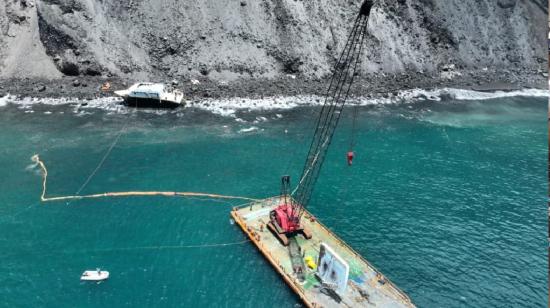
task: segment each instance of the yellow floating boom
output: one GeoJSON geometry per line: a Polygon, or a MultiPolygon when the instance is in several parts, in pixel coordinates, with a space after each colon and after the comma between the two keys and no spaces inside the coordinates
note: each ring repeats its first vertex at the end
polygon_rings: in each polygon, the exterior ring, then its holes
{"type": "Polygon", "coordinates": [[[143,196],[158,196],[173,197],[177,196],[190,197],[200,197],[218,199],[230,199],[252,201],[260,201],[259,199],[237,196],[224,195],[207,193],[196,192],[154,191],[137,191],[115,192],[108,192],[85,195],[73,195],[53,197],[46,197],[47,181],[48,172],[44,162],[40,160],[39,155],[37,153],[30,159],[41,167],[42,174],[42,193],[40,199],[44,202],[51,201],[72,200],[92,198],[113,197],[143,196]]]}

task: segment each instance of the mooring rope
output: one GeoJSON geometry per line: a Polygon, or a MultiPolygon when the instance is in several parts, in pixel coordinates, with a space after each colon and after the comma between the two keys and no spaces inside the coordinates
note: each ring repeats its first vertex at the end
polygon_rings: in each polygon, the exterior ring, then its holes
{"type": "Polygon", "coordinates": [[[175,249],[198,248],[202,248],[221,247],[228,246],[241,245],[251,241],[249,239],[237,242],[225,243],[204,244],[190,245],[184,245],[162,246],[148,246],[126,247],[117,248],[107,249],[109,248],[103,249],[96,249],[90,251],[92,252],[101,252],[122,251],[145,250],[152,250],[175,249]]]}
{"type": "Polygon", "coordinates": [[[158,196],[173,197],[177,196],[190,197],[201,197],[217,199],[230,199],[252,201],[260,201],[260,199],[249,198],[247,197],[224,195],[207,193],[195,192],[187,192],[165,191],[137,191],[115,192],[108,192],[84,195],[73,195],[53,197],[46,197],[47,185],[47,178],[48,174],[46,166],[40,159],[38,154],[34,154],[31,159],[41,168],[42,174],[42,191],[40,199],[44,202],[50,201],[73,200],[92,198],[113,197],[143,196],[158,196]]]}
{"type": "MultiPolygon", "coordinates": [[[[46,251],[37,251],[35,247],[24,247],[27,248],[32,249],[32,253],[35,255],[65,254],[100,253],[117,252],[128,251],[151,250],[172,250],[183,249],[204,248],[208,248],[223,247],[241,245],[245,244],[251,241],[249,238],[245,240],[236,242],[220,243],[205,244],[185,245],[171,245],[149,246],[124,247],[102,248],[96,249],[74,250],[56,251],[50,249],[46,251]]],[[[12,246],[11,251],[13,252],[14,248],[12,246]]]]}
{"type": "Polygon", "coordinates": [[[112,151],[115,146],[118,142],[127,125],[128,121],[126,121],[107,151],[104,155],[99,163],[93,171],[88,177],[86,180],[77,191],[74,195],[79,195],[80,193],[86,186],[95,175],[100,168],[101,168],[105,161],[112,151]]]}

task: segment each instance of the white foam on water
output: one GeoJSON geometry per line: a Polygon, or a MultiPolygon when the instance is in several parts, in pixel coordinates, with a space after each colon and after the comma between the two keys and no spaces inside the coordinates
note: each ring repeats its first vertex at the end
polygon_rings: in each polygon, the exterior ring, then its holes
{"type": "Polygon", "coordinates": [[[7,94],[5,96],[1,97],[0,98],[0,107],[6,106],[8,102],[9,96],[11,95],[7,94]]]}
{"type": "Polygon", "coordinates": [[[483,92],[470,90],[458,89],[442,89],[448,91],[452,98],[458,100],[483,100],[500,98],[520,96],[525,97],[548,97],[550,92],[549,90],[537,89],[527,89],[511,91],[505,91],[483,92]]]}
{"type": "Polygon", "coordinates": [[[245,133],[252,132],[258,130],[258,127],[254,126],[252,126],[248,128],[243,128],[238,131],[238,133],[245,133]]]}
{"type": "Polygon", "coordinates": [[[51,106],[79,103],[85,102],[76,98],[69,97],[57,98],[45,98],[23,97],[16,97],[12,96],[8,98],[8,102],[13,104],[26,106],[29,105],[39,104],[46,105],[53,105],[51,106]]]}
{"type": "MultiPolygon", "coordinates": [[[[486,100],[499,98],[520,96],[525,97],[548,97],[550,94],[550,90],[536,89],[527,89],[511,91],[497,91],[487,92],[463,89],[449,88],[443,88],[441,89],[426,90],[424,89],[414,89],[401,91],[396,94],[398,95],[391,95],[386,98],[373,99],[379,104],[390,103],[401,103],[414,102],[420,100],[427,100],[440,101],[444,98],[448,98],[460,101],[461,100],[486,100]]],[[[370,103],[364,101],[359,104],[365,105],[370,103]]]]}
{"type": "MultiPolygon", "coordinates": [[[[348,105],[355,105],[359,106],[412,103],[424,100],[441,101],[443,97],[458,100],[484,100],[518,96],[529,97],[549,97],[549,90],[529,89],[504,92],[506,91],[485,92],[470,90],[447,88],[430,90],[420,89],[414,89],[401,91],[394,94],[388,94],[384,97],[371,98],[365,97],[360,97],[350,98],[348,105]]],[[[223,116],[228,115],[233,115],[238,111],[248,110],[249,111],[257,110],[261,111],[266,110],[285,110],[305,106],[321,106],[324,102],[324,98],[319,96],[309,95],[305,96],[267,97],[261,99],[249,98],[209,99],[194,104],[195,107],[223,116]]],[[[258,117],[256,121],[261,121],[258,117]]]]}
{"type": "Polygon", "coordinates": [[[25,170],[30,171],[30,170],[34,170],[38,165],[38,163],[32,163],[34,164],[30,164],[25,167],[25,170]]]}
{"type": "Polygon", "coordinates": [[[301,106],[311,106],[316,105],[316,100],[320,100],[316,97],[312,96],[288,96],[284,97],[247,98],[212,99],[207,99],[194,104],[193,106],[200,109],[212,112],[212,113],[224,116],[231,115],[240,110],[260,110],[258,111],[279,109],[282,110],[295,108],[301,106]]]}

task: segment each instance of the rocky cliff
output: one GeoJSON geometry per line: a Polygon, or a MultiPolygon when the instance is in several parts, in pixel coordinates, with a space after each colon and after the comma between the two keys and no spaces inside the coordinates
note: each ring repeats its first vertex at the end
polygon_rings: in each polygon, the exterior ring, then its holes
{"type": "MultiPolygon", "coordinates": [[[[188,78],[199,76],[227,80],[252,77],[270,78],[288,74],[317,78],[327,76],[344,43],[348,32],[361,4],[360,0],[77,0],[4,0],[0,5],[0,77],[39,77],[54,78],[66,75],[112,75],[144,78],[158,76],[188,78]]],[[[547,66],[546,30],[548,14],[545,0],[378,0],[369,22],[370,34],[365,51],[362,73],[431,73],[453,66],[458,70],[510,69],[539,71],[547,66]]]]}

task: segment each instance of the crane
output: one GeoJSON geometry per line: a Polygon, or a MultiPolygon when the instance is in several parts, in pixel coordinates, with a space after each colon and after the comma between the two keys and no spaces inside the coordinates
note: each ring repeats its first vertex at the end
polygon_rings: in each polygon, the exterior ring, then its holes
{"type": "Polygon", "coordinates": [[[370,12],[374,4],[374,0],[365,0],[355,21],[344,48],[333,70],[333,74],[330,81],[320,113],[317,119],[315,129],[301,176],[296,188],[292,193],[290,189],[290,176],[284,175],[281,180],[281,193],[280,204],[270,212],[270,222],[266,225],[279,239],[282,244],[286,246],[289,244],[288,238],[300,232],[307,239],[311,239],[311,234],[301,226],[300,222],[303,212],[309,201],[339,120],[358,69],[365,39],[370,12]]]}

